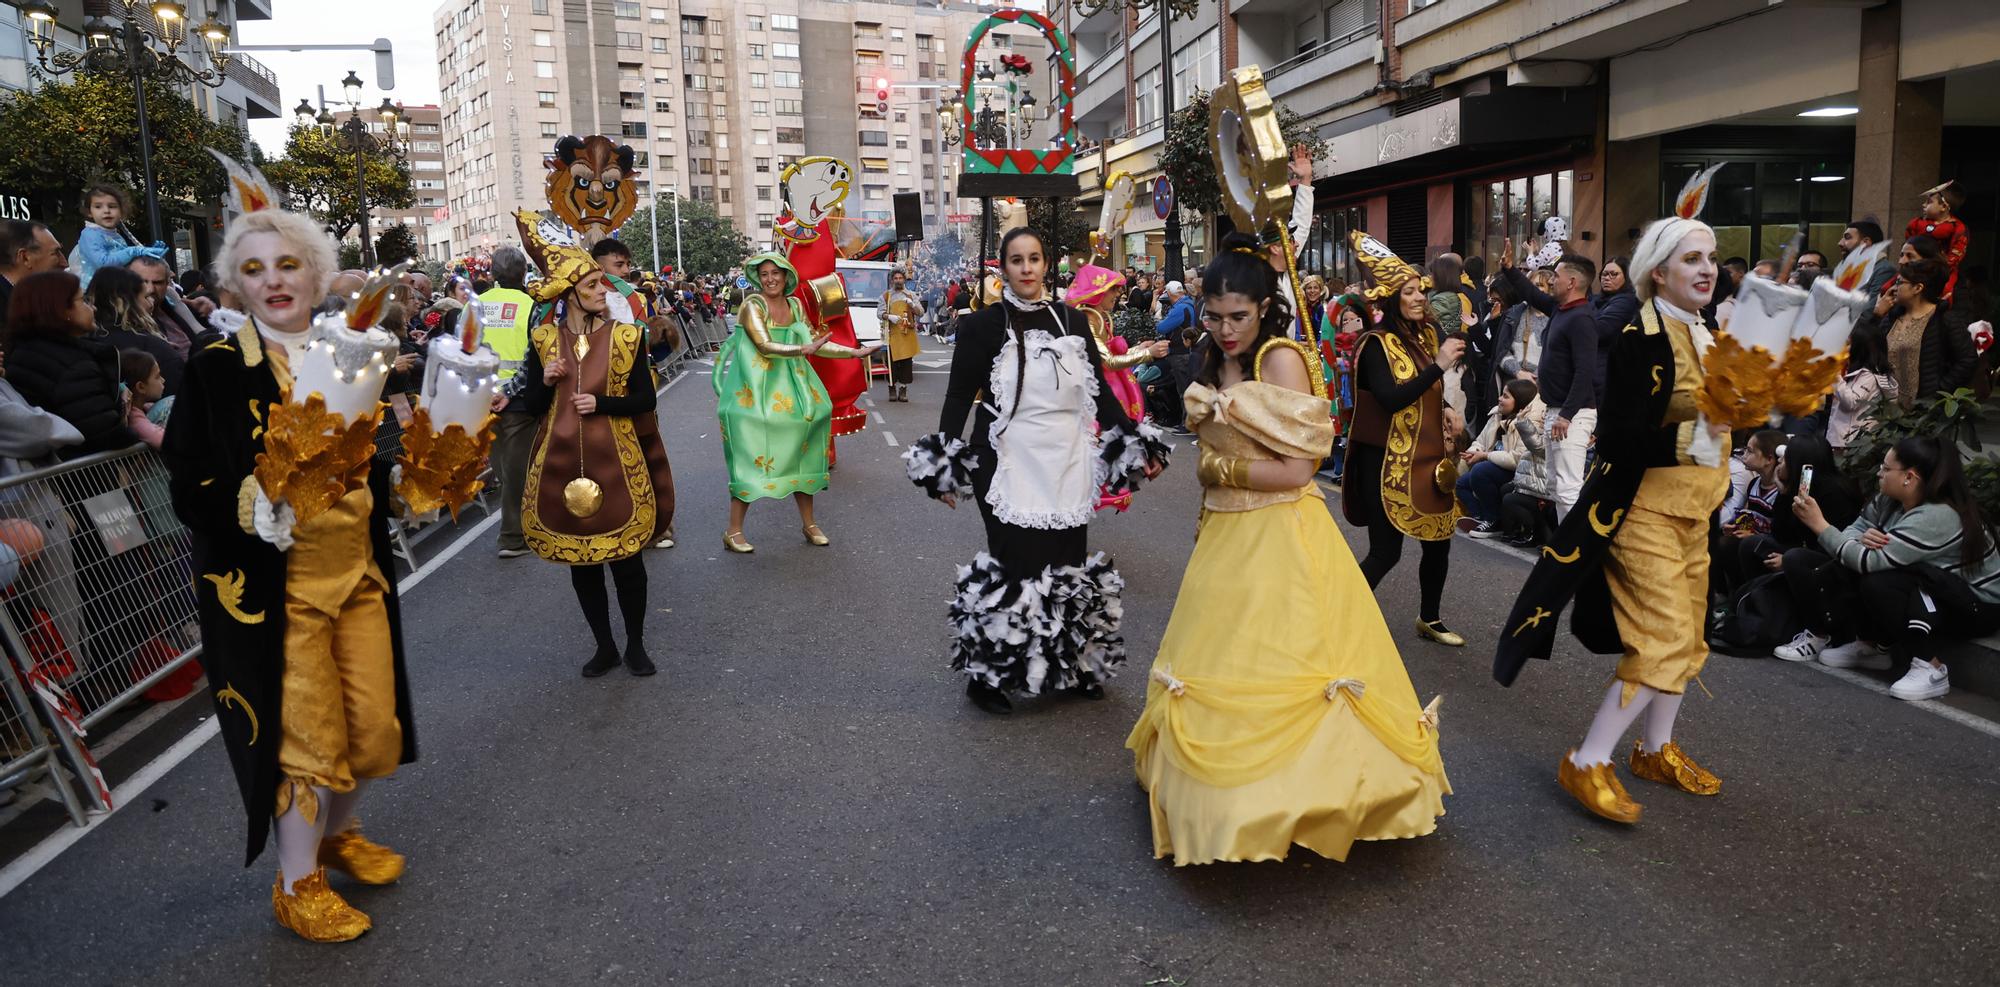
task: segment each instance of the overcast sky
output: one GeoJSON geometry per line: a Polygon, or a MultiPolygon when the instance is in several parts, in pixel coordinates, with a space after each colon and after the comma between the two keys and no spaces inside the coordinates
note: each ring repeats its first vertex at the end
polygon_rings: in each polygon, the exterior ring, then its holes
{"type": "Polygon", "coordinates": [[[274,0],[272,21],[244,21],[239,28],[239,43],[250,45],[301,43],[370,45],[376,37],[388,37],[395,52],[395,88],[386,92],[378,87],[372,52],[307,52],[261,51],[248,53],[276,73],[285,107],[281,119],[251,121],[251,136],[273,157],[282,152],[292,110],[302,98],[318,101],[318,87],[326,86],[329,98],[340,98],[338,83],[350,69],[356,71],[368,86],[362,100],[369,105],[378,105],[384,96],[408,105],[435,104],[439,99],[435,39],[430,26],[435,0],[274,0]]]}

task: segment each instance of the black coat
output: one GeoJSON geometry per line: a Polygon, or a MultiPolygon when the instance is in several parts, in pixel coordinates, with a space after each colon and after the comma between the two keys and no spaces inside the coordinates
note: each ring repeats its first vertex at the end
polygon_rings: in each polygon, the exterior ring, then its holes
{"type": "MultiPolygon", "coordinates": [[[[236,335],[198,351],[190,361],[162,446],[175,514],[191,529],[193,572],[209,688],[248,819],[246,866],[255,860],[267,841],[277,785],[283,661],[285,597],[287,555],[244,529],[240,494],[262,449],[262,413],[281,398],[253,324],[247,324],[236,335]]],[[[387,521],[391,508],[390,462],[374,459],[368,481],[375,504],[369,523],[373,558],[391,583],[385,598],[391,638],[397,712],[402,732],[402,764],[415,760],[415,737],[387,521]]]]}
{"type": "MultiPolygon", "coordinates": [[[[1939,392],[1949,392],[1971,384],[1978,361],[1978,353],[1967,329],[1971,319],[1967,314],[1939,304],[1924,328],[1920,353],[1919,381],[1915,382],[1914,394],[1918,400],[1934,399],[1939,392]]],[[[1878,320],[1871,312],[1857,324],[1856,332],[1870,331],[1882,340],[1886,352],[1888,332],[1904,314],[1901,306],[1894,306],[1878,320]]],[[[1909,392],[1912,382],[1898,380],[1899,388],[1909,392]]]]}
{"type": "Polygon", "coordinates": [[[8,379],[28,402],[62,418],[82,432],[84,443],[62,450],[65,458],[126,448],[140,441],[126,425],[119,398],[119,357],[116,347],[104,339],[38,334],[18,335],[7,352],[6,366],[8,379]]]}
{"type": "Polygon", "coordinates": [[[1665,424],[1672,386],[1655,386],[1655,382],[1676,379],[1672,344],[1660,322],[1645,324],[1656,311],[1649,305],[1617,338],[1609,357],[1605,394],[1595,435],[1598,462],[1587,475],[1576,503],[1544,548],[1502,629],[1492,674],[1503,685],[1511,685],[1528,658],[1550,658],[1562,611],[1574,600],[1573,634],[1591,652],[1615,655],[1623,650],[1602,568],[1610,545],[1632,504],[1647,468],[1676,466],[1678,426],[1665,424]]]}

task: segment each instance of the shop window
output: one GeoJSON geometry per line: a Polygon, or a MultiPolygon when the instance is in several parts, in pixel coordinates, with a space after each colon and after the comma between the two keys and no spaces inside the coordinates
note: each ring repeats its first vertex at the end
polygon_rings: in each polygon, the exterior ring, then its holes
{"type": "Polygon", "coordinates": [[[1525,253],[1528,244],[1540,235],[1543,222],[1552,214],[1574,222],[1574,173],[1564,170],[1492,181],[1475,181],[1469,185],[1467,254],[1487,257],[1489,270],[1495,269],[1507,237],[1514,238],[1517,255],[1525,253]]]}
{"type": "MultiPolygon", "coordinates": [[[[1807,246],[1835,259],[1840,256],[1838,241],[1849,217],[1853,189],[1847,162],[1802,155],[1751,161],[1732,160],[1718,171],[1712,182],[1709,201],[1701,217],[1716,230],[1718,261],[1740,256],[1752,264],[1761,259],[1780,259],[1803,222],[1808,230],[1807,246]]],[[[1662,213],[1692,175],[1715,161],[1697,158],[1670,156],[1661,163],[1662,213]]]]}

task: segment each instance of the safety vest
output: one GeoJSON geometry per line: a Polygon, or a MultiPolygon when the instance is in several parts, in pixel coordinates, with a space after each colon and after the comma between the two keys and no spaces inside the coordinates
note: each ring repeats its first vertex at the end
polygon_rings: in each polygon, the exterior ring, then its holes
{"type": "Polygon", "coordinates": [[[503,380],[510,379],[523,365],[528,350],[530,318],[534,305],[532,297],[522,290],[496,287],[477,297],[478,313],[483,339],[501,361],[498,376],[503,380]]]}

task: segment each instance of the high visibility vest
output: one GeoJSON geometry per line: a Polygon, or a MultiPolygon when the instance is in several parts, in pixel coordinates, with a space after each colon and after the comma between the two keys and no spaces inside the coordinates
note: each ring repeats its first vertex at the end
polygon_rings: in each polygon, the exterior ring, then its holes
{"type": "Polygon", "coordinates": [[[529,343],[530,316],[534,307],[534,299],[524,291],[496,286],[478,297],[476,302],[483,339],[500,360],[499,379],[511,379],[524,363],[529,343]]]}

